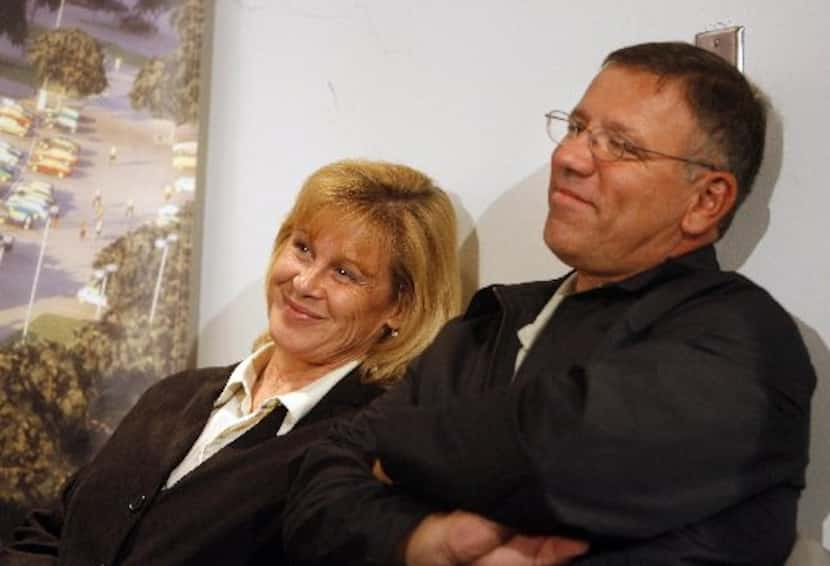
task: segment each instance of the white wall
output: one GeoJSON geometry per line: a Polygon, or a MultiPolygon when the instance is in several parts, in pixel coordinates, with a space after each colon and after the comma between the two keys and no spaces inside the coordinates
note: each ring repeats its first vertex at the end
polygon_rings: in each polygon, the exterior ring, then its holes
{"type": "Polygon", "coordinates": [[[826,55],[830,4],[825,0],[792,0],[787,3],[754,0],[677,2],[659,0],[574,2],[530,0],[353,0],[216,0],[207,156],[200,308],[199,364],[228,363],[241,357],[265,322],[262,274],[275,230],[305,176],[324,163],[350,156],[402,161],[426,171],[455,196],[463,229],[462,238],[468,285],[548,277],[564,271],[541,242],[550,143],[544,134],[544,111],[572,107],[607,52],[620,46],[650,40],[691,40],[694,34],[723,22],[746,26],[746,73],[768,93],[775,105],[767,160],[755,193],[720,250],[724,265],[742,271],[768,288],[798,320],[822,380],[814,404],[813,460],[801,512],[801,530],[818,539],[821,520],[830,510],[829,387],[830,371],[829,246],[825,235],[830,193],[824,169],[830,161],[830,122],[825,105],[830,101],[830,60],[826,55]]]}

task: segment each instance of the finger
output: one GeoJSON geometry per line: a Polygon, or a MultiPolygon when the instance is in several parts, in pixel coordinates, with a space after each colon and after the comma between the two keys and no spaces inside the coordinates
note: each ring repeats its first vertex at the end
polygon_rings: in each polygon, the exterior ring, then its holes
{"type": "Polygon", "coordinates": [[[589,548],[588,543],[584,541],[562,537],[543,537],[542,543],[537,555],[538,562],[539,566],[549,566],[561,564],[566,564],[571,560],[586,553],[589,548]]]}
{"type": "Polygon", "coordinates": [[[459,563],[469,563],[503,545],[512,535],[512,531],[506,527],[477,515],[465,512],[456,511],[445,517],[447,529],[446,545],[450,556],[459,563]]]}

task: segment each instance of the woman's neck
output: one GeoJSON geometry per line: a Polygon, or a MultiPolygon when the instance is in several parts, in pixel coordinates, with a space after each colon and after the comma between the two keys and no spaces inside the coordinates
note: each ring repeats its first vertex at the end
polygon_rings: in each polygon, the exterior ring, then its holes
{"type": "Polygon", "coordinates": [[[331,364],[319,365],[311,364],[283,354],[278,347],[274,346],[264,367],[258,372],[258,376],[252,390],[252,409],[256,409],[266,400],[278,394],[288,393],[302,388],[322,377],[341,364],[331,364]]]}

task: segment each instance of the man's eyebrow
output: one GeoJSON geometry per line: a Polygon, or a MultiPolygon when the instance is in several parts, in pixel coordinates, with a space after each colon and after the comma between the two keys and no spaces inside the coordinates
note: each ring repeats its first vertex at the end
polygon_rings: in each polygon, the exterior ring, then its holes
{"type": "MultiPolygon", "coordinates": [[[[610,120],[604,121],[597,126],[600,129],[622,135],[635,141],[641,138],[638,132],[627,125],[617,120],[610,120]]],[[[582,109],[578,107],[572,110],[570,116],[582,122],[589,123],[590,120],[586,112],[582,109]]]]}
{"type": "Polygon", "coordinates": [[[589,122],[585,112],[578,107],[572,110],[569,114],[570,118],[574,118],[584,122],[589,122]]]}

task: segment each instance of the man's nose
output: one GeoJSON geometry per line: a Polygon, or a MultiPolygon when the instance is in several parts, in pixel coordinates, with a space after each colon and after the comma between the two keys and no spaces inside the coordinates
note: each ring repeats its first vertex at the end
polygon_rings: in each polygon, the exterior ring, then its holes
{"type": "Polygon", "coordinates": [[[596,165],[596,161],[591,146],[593,142],[590,133],[586,131],[575,137],[566,138],[555,147],[551,159],[552,168],[560,170],[564,172],[570,172],[585,176],[589,176],[595,171],[596,165]]]}

